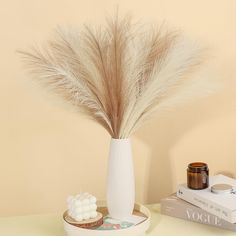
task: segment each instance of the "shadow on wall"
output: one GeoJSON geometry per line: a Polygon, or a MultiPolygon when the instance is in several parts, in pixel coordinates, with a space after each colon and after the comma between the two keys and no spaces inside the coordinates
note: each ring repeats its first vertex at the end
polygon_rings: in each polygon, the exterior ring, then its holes
{"type": "Polygon", "coordinates": [[[175,177],[172,169],[171,162],[170,151],[182,136],[195,127],[195,126],[214,119],[227,114],[236,108],[235,89],[230,89],[236,86],[231,86],[223,89],[221,92],[206,98],[202,98],[195,102],[184,106],[163,115],[157,119],[151,121],[138,131],[135,133],[135,137],[143,141],[146,145],[150,147],[151,153],[150,167],[148,180],[149,182],[145,201],[148,203],[155,203],[160,201],[160,199],[172,193],[174,187],[172,181],[175,177]],[[235,100],[234,104],[231,103],[235,100]]]}
{"type": "Polygon", "coordinates": [[[221,174],[227,176],[231,178],[235,178],[235,174],[227,171],[220,171],[215,173],[217,176],[217,174],[221,174]]]}

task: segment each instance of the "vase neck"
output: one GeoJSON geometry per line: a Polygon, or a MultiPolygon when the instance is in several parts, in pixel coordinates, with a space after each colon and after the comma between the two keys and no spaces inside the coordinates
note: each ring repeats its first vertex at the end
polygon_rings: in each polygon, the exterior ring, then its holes
{"type": "Polygon", "coordinates": [[[111,143],[115,143],[119,144],[117,143],[121,144],[125,144],[130,143],[130,139],[129,138],[121,139],[117,139],[111,138],[111,143]]]}
{"type": "Polygon", "coordinates": [[[111,138],[111,140],[115,140],[120,141],[130,140],[130,138],[123,138],[119,139],[115,138],[111,138]]]}

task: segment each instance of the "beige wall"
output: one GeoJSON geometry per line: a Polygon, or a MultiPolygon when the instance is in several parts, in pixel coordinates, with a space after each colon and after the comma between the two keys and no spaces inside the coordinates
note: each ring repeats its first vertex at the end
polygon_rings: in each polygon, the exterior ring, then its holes
{"type": "MultiPolygon", "coordinates": [[[[15,50],[19,48],[24,48],[35,42],[41,42],[49,37],[52,28],[59,24],[69,23],[76,24],[89,20],[98,22],[104,17],[104,13],[113,11],[117,1],[93,0],[1,0],[0,17],[0,92],[1,96],[0,103],[1,111],[0,122],[0,216],[43,213],[60,211],[65,208],[65,200],[68,194],[74,194],[80,191],[88,191],[94,194],[99,198],[104,198],[109,137],[105,131],[95,124],[68,110],[55,101],[47,101],[52,98],[33,84],[23,69],[15,50]]],[[[120,0],[119,2],[121,12],[132,11],[135,18],[142,18],[148,21],[152,20],[157,22],[164,19],[171,25],[182,28],[188,34],[212,47],[214,55],[211,64],[212,70],[226,85],[221,92],[213,96],[197,101],[164,116],[154,120],[139,130],[132,138],[136,173],[137,193],[137,201],[144,202],[158,202],[160,198],[174,191],[176,184],[185,181],[186,165],[192,161],[201,160],[208,163],[212,174],[220,172],[226,172],[236,177],[236,92],[234,79],[236,75],[236,0],[177,0],[120,0]]]]}

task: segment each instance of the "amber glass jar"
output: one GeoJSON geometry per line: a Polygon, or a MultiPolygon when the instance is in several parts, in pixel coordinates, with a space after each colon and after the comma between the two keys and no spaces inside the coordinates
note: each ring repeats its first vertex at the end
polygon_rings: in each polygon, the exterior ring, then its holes
{"type": "Polygon", "coordinates": [[[187,174],[187,182],[188,188],[196,190],[200,190],[203,189],[208,188],[209,184],[209,171],[208,166],[206,163],[198,162],[194,162],[196,163],[191,163],[188,165],[187,174]]]}

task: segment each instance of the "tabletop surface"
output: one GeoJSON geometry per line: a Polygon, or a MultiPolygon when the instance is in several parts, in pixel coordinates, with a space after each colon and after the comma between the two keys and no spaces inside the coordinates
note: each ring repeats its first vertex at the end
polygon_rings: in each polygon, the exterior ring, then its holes
{"type": "MultiPolygon", "coordinates": [[[[0,235],[3,236],[65,236],[63,228],[62,220],[61,215],[51,214],[47,214],[43,215],[34,215],[26,216],[8,217],[0,218],[0,235]]],[[[169,236],[178,235],[205,236],[214,236],[220,235],[227,236],[236,235],[236,232],[233,232],[197,223],[184,220],[163,215],[160,214],[160,208],[158,204],[146,206],[151,210],[152,217],[151,222],[151,226],[146,235],[149,236],[169,236]]]]}

